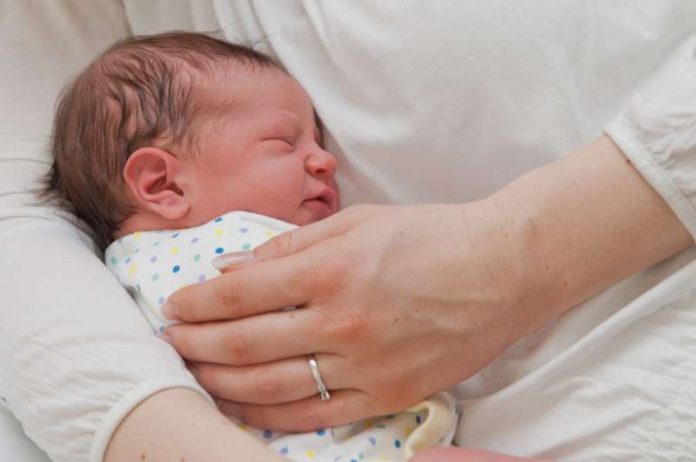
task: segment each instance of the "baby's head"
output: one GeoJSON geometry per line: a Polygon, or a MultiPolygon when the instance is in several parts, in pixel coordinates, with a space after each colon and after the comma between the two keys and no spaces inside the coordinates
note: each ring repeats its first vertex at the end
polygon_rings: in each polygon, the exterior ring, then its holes
{"type": "Polygon", "coordinates": [[[234,210],[256,212],[302,226],[326,217],[338,210],[338,193],[333,178],[336,166],[335,157],[322,148],[320,128],[310,99],[297,82],[266,56],[249,48],[224,42],[199,34],[177,32],[129,39],[110,47],[72,82],[59,99],[51,147],[55,159],[47,182],[46,193],[70,202],[73,211],[93,228],[102,249],[114,238],[137,231],[185,228],[199,225],[234,210]]]}

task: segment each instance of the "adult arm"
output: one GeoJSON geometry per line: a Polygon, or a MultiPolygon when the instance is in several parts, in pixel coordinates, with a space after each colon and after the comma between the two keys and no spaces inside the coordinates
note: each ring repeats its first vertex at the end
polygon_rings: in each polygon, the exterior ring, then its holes
{"type": "Polygon", "coordinates": [[[262,312],[259,317],[205,325],[180,325],[170,330],[171,342],[189,359],[202,362],[195,367],[196,375],[212,393],[231,402],[226,409],[258,425],[290,429],[332,424],[400,408],[473,374],[511,344],[606,287],[689,246],[695,230],[693,163],[696,141],[693,117],[696,97],[696,39],[688,40],[648,85],[635,95],[619,118],[607,130],[615,142],[606,135],[572,153],[566,158],[528,173],[483,201],[465,205],[353,209],[280,238],[257,252],[258,257],[275,259],[235,271],[205,285],[181,291],[172,298],[174,315],[189,321],[238,318],[262,312]],[[323,377],[331,389],[337,390],[329,404],[319,402],[300,355],[317,352],[323,377]],[[293,313],[268,313],[290,303],[307,308],[293,313]]]}
{"type": "Polygon", "coordinates": [[[485,200],[471,204],[404,207],[361,207],[349,209],[323,222],[285,234],[254,252],[265,261],[230,272],[206,285],[187,288],[170,297],[177,317],[189,322],[227,318],[244,318],[233,322],[177,325],[169,329],[170,341],[188,359],[219,364],[198,363],[193,370],[200,382],[217,397],[235,402],[222,408],[266,428],[299,429],[341,423],[362,417],[393,412],[471,376],[513,343],[609,285],[689,246],[693,238],[658,194],[646,183],[611,140],[604,136],[557,162],[528,173],[485,200]],[[316,353],[324,380],[334,392],[332,401],[321,403],[301,356],[316,353]],[[303,311],[272,313],[267,311],[294,304],[304,306],[303,311]]]}
{"type": "Polygon", "coordinates": [[[142,460],[204,462],[254,461],[269,462],[280,462],[286,459],[271,451],[266,446],[243,431],[221,414],[218,410],[199,394],[183,389],[170,389],[156,394],[137,407],[123,422],[115,432],[104,458],[105,462],[137,461],[142,460]]]}
{"type": "Polygon", "coordinates": [[[168,456],[181,453],[188,461],[275,460],[281,459],[223,417],[185,369],[180,359],[172,349],[156,337],[128,296],[89,248],[89,241],[74,227],[38,208],[22,207],[11,210],[14,215],[25,214],[23,218],[0,220],[0,245],[4,258],[0,259],[0,273],[3,277],[3,317],[0,323],[2,363],[0,370],[0,394],[2,401],[22,424],[25,431],[54,461],[140,460],[140,454],[146,452],[153,460],[179,460],[168,456]],[[138,458],[125,458],[140,450],[138,458]]]}

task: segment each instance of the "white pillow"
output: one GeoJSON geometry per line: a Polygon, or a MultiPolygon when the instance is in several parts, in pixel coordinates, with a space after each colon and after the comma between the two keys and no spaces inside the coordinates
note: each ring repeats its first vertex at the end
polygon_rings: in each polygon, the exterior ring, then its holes
{"type": "MultiPolygon", "coordinates": [[[[82,67],[112,41],[127,36],[129,31],[122,4],[118,0],[58,1],[2,1],[0,19],[0,42],[2,46],[0,54],[0,125],[0,233],[12,227],[12,220],[3,219],[33,215],[41,212],[19,206],[33,203],[34,199],[27,189],[36,185],[36,180],[47,168],[47,148],[55,100],[64,81],[82,67]]],[[[0,399],[0,461],[47,462],[48,458],[24,434],[19,424],[4,407],[0,399]]],[[[0,396],[4,387],[0,382],[0,396]]]]}
{"type": "Polygon", "coordinates": [[[0,445],[0,460],[5,461],[38,462],[50,462],[45,453],[38,448],[24,433],[18,421],[6,409],[0,408],[0,441],[3,441],[0,445]]]}
{"type": "Polygon", "coordinates": [[[0,142],[0,210],[4,206],[14,206],[33,199],[28,195],[10,196],[5,194],[20,192],[35,184],[36,177],[45,171],[48,158],[47,149],[56,98],[63,84],[110,43],[130,34],[122,3],[116,0],[96,0],[87,2],[69,1],[70,2],[36,1],[4,1],[0,18],[0,42],[2,46],[0,57],[0,142]]]}

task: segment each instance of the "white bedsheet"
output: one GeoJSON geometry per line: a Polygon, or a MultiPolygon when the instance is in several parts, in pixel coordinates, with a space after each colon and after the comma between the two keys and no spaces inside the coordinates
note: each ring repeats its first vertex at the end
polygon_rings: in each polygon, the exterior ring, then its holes
{"type": "MultiPolygon", "coordinates": [[[[694,94],[689,78],[695,49],[683,48],[677,60],[665,68],[663,60],[696,31],[696,3],[688,0],[604,1],[543,0],[535,2],[461,0],[457,2],[217,0],[125,0],[125,5],[135,34],[175,28],[222,31],[230,39],[254,42],[277,57],[309,91],[327,128],[329,147],[339,153],[339,180],[346,204],[361,202],[454,202],[481,198],[523,172],[553,160],[598,134],[615,118],[609,132],[693,232],[696,173],[694,94]],[[628,104],[643,81],[663,68],[655,81],[628,104]]],[[[17,260],[32,243],[44,244],[18,272],[16,263],[0,258],[0,275],[11,274],[14,290],[3,294],[0,328],[0,394],[34,439],[57,461],[99,461],[108,436],[128,408],[152,391],[190,380],[168,349],[144,336],[146,327],[124,295],[103,279],[91,251],[74,228],[33,206],[23,190],[42,169],[52,101],[60,81],[87,60],[103,44],[130,31],[119,1],[9,1],[2,5],[0,20],[3,48],[0,58],[0,214],[0,256],[11,251],[17,260]],[[76,343],[67,356],[60,347],[31,358],[31,368],[19,363],[27,333],[42,335],[55,325],[77,326],[62,332],[75,342],[98,328],[100,335],[118,330],[137,346],[127,361],[119,363],[123,349],[88,337],[110,369],[119,372],[105,390],[37,382],[42,369],[68,374],[66,356],[86,374],[93,357],[76,343]],[[85,271],[94,276],[88,292],[78,290],[75,277],[85,271]],[[35,235],[20,233],[17,216],[34,226],[35,235]],[[48,291],[49,285],[56,293],[28,297],[20,288],[48,291]],[[36,279],[55,278],[55,284],[37,285],[36,279]],[[156,377],[141,374],[160,364],[156,377]],[[61,261],[68,255],[75,255],[70,266],[61,261]],[[30,390],[32,400],[16,400],[30,390]]],[[[693,249],[608,289],[546,331],[523,341],[483,373],[457,388],[464,412],[457,442],[522,455],[542,455],[570,460],[696,460],[696,354],[693,249]]],[[[13,425],[7,433],[0,427],[0,460],[41,461],[19,438],[13,425]]]]}

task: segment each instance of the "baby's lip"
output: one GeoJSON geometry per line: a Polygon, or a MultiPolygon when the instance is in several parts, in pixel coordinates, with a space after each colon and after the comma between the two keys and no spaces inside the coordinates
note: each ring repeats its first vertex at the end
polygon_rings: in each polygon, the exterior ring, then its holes
{"type": "Polygon", "coordinates": [[[305,201],[309,201],[316,200],[321,202],[325,204],[333,210],[335,202],[336,196],[336,192],[331,188],[327,186],[323,188],[318,192],[309,196],[305,201]]]}

